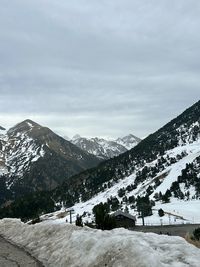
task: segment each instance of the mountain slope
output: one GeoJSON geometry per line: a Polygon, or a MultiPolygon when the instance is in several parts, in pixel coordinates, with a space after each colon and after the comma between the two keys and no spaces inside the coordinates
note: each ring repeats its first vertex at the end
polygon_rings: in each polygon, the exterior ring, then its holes
{"type": "MultiPolygon", "coordinates": [[[[199,122],[200,114],[200,101],[199,101],[189,109],[156,132],[152,134],[138,144],[137,146],[114,159],[112,159],[100,164],[97,168],[83,172],[77,176],[73,177],[73,183],[77,180],[80,184],[80,178],[86,187],[85,191],[88,196],[94,194],[94,191],[102,191],[98,187],[109,181],[114,184],[119,180],[140,170],[137,174],[135,180],[136,185],[146,180],[148,176],[154,177],[158,173],[164,168],[163,162],[163,157],[167,151],[169,151],[174,148],[183,146],[199,140],[200,126],[199,128],[200,120],[199,122]],[[150,166],[155,159],[158,166],[149,170],[148,165],[150,166]]],[[[177,159],[174,159],[174,155],[170,155],[167,164],[172,164],[177,159]]],[[[71,185],[70,180],[64,183],[66,187],[71,185]]],[[[179,155],[178,157],[184,157],[184,152],[183,155],[179,155]]]]}
{"type": "Polygon", "coordinates": [[[101,138],[96,138],[98,137],[92,138],[86,138],[82,137],[79,135],[75,135],[71,141],[74,144],[80,148],[100,158],[101,159],[107,159],[115,157],[123,153],[137,145],[137,144],[142,140],[137,137],[131,134],[122,138],[119,138],[115,140],[108,140],[101,138]]]}
{"type": "Polygon", "coordinates": [[[0,175],[4,177],[6,181],[6,188],[18,195],[37,190],[49,190],[54,188],[67,178],[90,167],[97,165],[99,161],[96,157],[85,152],[56,134],[49,129],[38,124],[30,120],[26,120],[7,131],[8,132],[0,137],[0,175]]]}
{"type": "MultiPolygon", "coordinates": [[[[103,197],[104,201],[107,201],[107,197],[113,195],[117,196],[119,189],[125,185],[120,186],[119,182],[129,179],[127,186],[130,185],[126,192],[130,192],[134,195],[145,195],[148,187],[143,184],[148,181],[155,181],[150,185],[154,187],[152,193],[164,179],[167,180],[168,174],[172,166],[185,158],[185,164],[181,165],[180,169],[185,168],[187,162],[189,163],[198,157],[200,149],[199,143],[200,135],[200,101],[156,132],[148,137],[131,150],[114,159],[109,160],[101,164],[95,169],[85,171],[77,176],[73,177],[73,187],[70,180],[64,182],[63,188],[57,188],[55,192],[56,195],[62,195],[62,191],[70,187],[71,199],[76,202],[76,197],[71,193],[77,179],[76,195],[82,195],[82,201],[84,201],[103,191],[107,192],[110,188],[112,189],[115,185],[117,191],[111,193],[111,195],[107,194],[103,197]],[[84,184],[84,189],[79,187],[80,183],[84,184]]],[[[169,189],[174,181],[172,181],[165,188],[165,190],[169,189]]],[[[178,173],[174,178],[175,181],[181,173],[178,173]]]]}
{"type": "MultiPolygon", "coordinates": [[[[194,199],[198,199],[200,194],[199,179],[200,133],[200,101],[199,101],[179,116],[154,133],[150,135],[139,143],[136,147],[116,157],[101,163],[95,168],[87,170],[64,181],[65,182],[50,193],[55,202],[64,202],[67,207],[72,206],[77,203],[74,207],[80,213],[86,211],[91,212],[92,207],[101,201],[106,202],[110,205],[111,210],[118,208],[123,208],[127,205],[130,209],[135,207],[136,198],[145,196],[156,202],[166,202],[173,198],[189,200],[194,199]],[[193,174],[191,180],[191,171],[193,174]]],[[[35,200],[31,199],[30,203],[35,200]]],[[[21,204],[23,207],[23,200],[21,204]]]]}
{"type": "Polygon", "coordinates": [[[0,126],[0,130],[3,131],[7,130],[3,127],[1,126],[0,126]]]}
{"type": "Polygon", "coordinates": [[[116,139],[116,141],[117,143],[122,145],[123,146],[128,150],[132,149],[134,147],[141,142],[141,139],[132,134],[130,134],[121,138],[116,139]]]}

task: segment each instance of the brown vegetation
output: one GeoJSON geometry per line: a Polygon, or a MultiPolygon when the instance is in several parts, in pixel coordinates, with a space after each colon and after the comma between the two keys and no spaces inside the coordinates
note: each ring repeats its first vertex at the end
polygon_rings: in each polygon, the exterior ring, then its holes
{"type": "Polygon", "coordinates": [[[192,235],[188,233],[187,233],[185,237],[185,240],[189,243],[197,247],[198,248],[200,248],[200,241],[199,240],[195,240],[193,236],[194,235],[192,235]]]}

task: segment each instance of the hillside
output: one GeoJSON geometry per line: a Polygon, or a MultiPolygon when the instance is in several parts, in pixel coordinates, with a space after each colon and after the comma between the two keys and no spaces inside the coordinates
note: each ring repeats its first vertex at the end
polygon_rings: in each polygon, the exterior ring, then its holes
{"type": "MultiPolygon", "coordinates": [[[[198,200],[200,192],[199,181],[200,132],[200,101],[199,101],[179,116],[154,133],[150,135],[139,143],[136,147],[115,158],[106,161],[99,164],[98,167],[87,170],[64,181],[63,184],[52,191],[51,196],[56,203],[62,202],[68,207],[75,205],[74,208],[80,214],[86,211],[91,212],[93,206],[101,201],[107,202],[111,210],[128,207],[131,212],[135,212],[136,205],[140,200],[141,197],[149,198],[152,206],[157,203],[167,203],[174,199],[187,201],[198,200]]],[[[34,197],[30,197],[30,203],[34,202],[34,197]]],[[[20,205],[24,206],[24,200],[21,200],[20,205]]],[[[3,210],[1,216],[6,216],[3,210]]],[[[10,210],[13,210],[11,205],[10,210]]],[[[46,199],[50,198],[48,195],[46,199]]],[[[51,203],[52,207],[55,206],[51,203]]]]}
{"type": "Polygon", "coordinates": [[[49,190],[54,188],[60,184],[65,179],[90,167],[95,166],[100,162],[96,157],[85,152],[56,134],[48,128],[42,126],[30,120],[25,120],[7,131],[0,136],[0,181],[2,185],[1,188],[1,204],[5,200],[38,190],[49,190]]]}
{"type": "MultiPolygon", "coordinates": [[[[199,146],[200,130],[199,126],[200,122],[200,101],[167,124],[159,130],[142,141],[134,148],[116,158],[112,159],[100,164],[98,167],[84,172],[64,182],[62,189],[60,187],[55,192],[56,195],[61,195],[62,190],[69,187],[72,193],[73,188],[77,186],[76,190],[81,190],[79,192],[84,200],[89,198],[101,191],[113,186],[128,177],[132,176],[131,180],[134,187],[136,187],[149,179],[152,180],[156,178],[166,170],[165,177],[171,166],[186,157],[186,162],[190,159],[189,163],[197,158],[199,154],[199,146]],[[80,183],[84,183],[84,188],[78,188],[80,183]],[[192,151],[190,146],[194,149],[192,151]],[[71,182],[73,179],[73,186],[71,182]],[[77,180],[77,185],[75,183],[77,180]]],[[[157,184],[163,181],[158,178],[157,184]]],[[[184,165],[183,168],[187,166],[184,165]]]]}

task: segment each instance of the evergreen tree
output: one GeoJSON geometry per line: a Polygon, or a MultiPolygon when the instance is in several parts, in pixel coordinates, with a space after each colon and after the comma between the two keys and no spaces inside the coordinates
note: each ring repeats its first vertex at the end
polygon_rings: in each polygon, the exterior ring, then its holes
{"type": "Polygon", "coordinates": [[[144,217],[152,215],[152,204],[149,198],[149,196],[142,197],[138,196],[136,202],[137,209],[139,213],[140,213],[142,217],[144,217]]]}
{"type": "Polygon", "coordinates": [[[115,228],[116,226],[115,218],[110,216],[108,213],[109,211],[109,207],[107,203],[104,203],[104,205],[101,201],[101,203],[93,207],[93,211],[95,218],[96,227],[99,229],[105,230],[109,230],[115,228]]]}
{"type": "Polygon", "coordinates": [[[168,189],[164,195],[162,195],[162,201],[165,203],[169,203],[170,202],[170,198],[172,195],[170,190],[168,189]]]}
{"type": "Polygon", "coordinates": [[[159,209],[158,212],[159,216],[162,217],[164,216],[164,212],[163,209],[159,209]]]}
{"type": "Polygon", "coordinates": [[[129,213],[129,210],[127,206],[126,206],[124,210],[125,213],[129,213]]]}
{"type": "Polygon", "coordinates": [[[200,228],[196,228],[193,232],[194,239],[199,241],[200,239],[200,228]]]}
{"type": "Polygon", "coordinates": [[[79,216],[79,214],[77,214],[75,224],[77,225],[75,226],[83,227],[82,216],[79,216]]]}

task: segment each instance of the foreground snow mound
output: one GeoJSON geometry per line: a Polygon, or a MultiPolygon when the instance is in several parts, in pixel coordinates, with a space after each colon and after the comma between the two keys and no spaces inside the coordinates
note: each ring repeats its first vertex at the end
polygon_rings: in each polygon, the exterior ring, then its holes
{"type": "Polygon", "coordinates": [[[195,267],[199,267],[200,250],[189,244],[183,239],[179,237],[161,236],[150,233],[142,233],[130,231],[123,229],[117,229],[110,231],[103,231],[86,228],[81,228],[71,225],[44,223],[33,225],[27,225],[16,219],[4,219],[0,221],[0,234],[6,237],[32,251],[35,256],[44,263],[45,266],[60,267],[100,267],[104,266],[127,267],[176,267],[182,267],[186,266],[195,267]]]}

